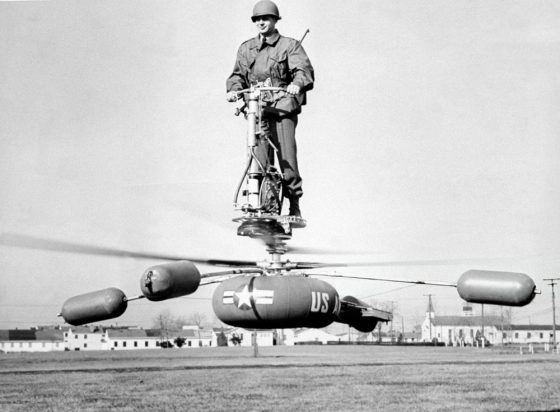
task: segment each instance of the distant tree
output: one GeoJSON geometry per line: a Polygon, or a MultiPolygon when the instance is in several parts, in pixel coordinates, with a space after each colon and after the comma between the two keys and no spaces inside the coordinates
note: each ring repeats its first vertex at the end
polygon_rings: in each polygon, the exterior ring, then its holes
{"type": "Polygon", "coordinates": [[[217,345],[220,346],[228,346],[228,341],[227,337],[223,331],[217,335],[217,345]]]}
{"type": "Polygon", "coordinates": [[[176,337],[174,341],[176,347],[180,348],[185,344],[186,340],[184,337],[176,337]]]}
{"type": "Polygon", "coordinates": [[[233,333],[231,338],[230,339],[231,343],[236,346],[241,344],[242,340],[242,339],[238,334],[234,333],[233,333]]]}

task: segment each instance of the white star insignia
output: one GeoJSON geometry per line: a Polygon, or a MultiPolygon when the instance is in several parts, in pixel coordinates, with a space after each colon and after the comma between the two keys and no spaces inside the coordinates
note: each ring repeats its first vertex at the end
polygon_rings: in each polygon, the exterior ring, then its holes
{"type": "Polygon", "coordinates": [[[252,308],[251,299],[252,294],[249,291],[248,285],[245,285],[245,286],[241,292],[236,292],[236,295],[238,299],[238,303],[237,304],[238,308],[242,309],[244,305],[248,308],[252,308]]]}

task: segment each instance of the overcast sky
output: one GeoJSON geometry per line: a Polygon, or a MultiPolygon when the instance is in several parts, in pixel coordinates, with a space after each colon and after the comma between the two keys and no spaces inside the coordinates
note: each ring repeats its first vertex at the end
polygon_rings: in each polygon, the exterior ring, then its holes
{"type": "MultiPolygon", "coordinates": [[[[529,307],[514,310],[514,322],[551,322],[551,290],[541,278],[560,275],[560,136],[560,5],[555,1],[277,1],[283,19],[276,26],[282,34],[299,39],[309,27],[304,46],[316,70],[316,86],[309,96],[297,130],[300,169],[305,183],[302,210],[309,227],[294,232],[293,245],[359,252],[358,256],[304,256],[300,259],[345,260],[494,259],[438,266],[406,266],[347,270],[352,274],[452,281],[471,267],[529,273],[543,292],[529,307]]],[[[235,108],[225,101],[225,81],[232,68],[239,43],[256,34],[250,18],[253,1],[116,1],[1,2],[0,12],[0,230],[126,249],[215,258],[262,259],[266,254],[263,247],[249,239],[237,237],[232,200],[245,163],[245,121],[232,115],[235,108]]],[[[0,246],[0,328],[59,322],[55,315],[67,297],[110,286],[120,287],[129,295],[139,294],[139,275],[154,262],[22,250],[0,246]]],[[[438,314],[459,314],[462,303],[453,290],[372,282],[332,280],[341,295],[350,294],[377,302],[394,302],[398,315],[403,315],[407,329],[423,318],[430,292],[438,314]]],[[[167,308],[178,315],[200,310],[212,318],[210,300],[214,287],[204,287],[187,299],[159,303],[137,302],[117,322],[149,326],[156,314],[167,308]]]]}

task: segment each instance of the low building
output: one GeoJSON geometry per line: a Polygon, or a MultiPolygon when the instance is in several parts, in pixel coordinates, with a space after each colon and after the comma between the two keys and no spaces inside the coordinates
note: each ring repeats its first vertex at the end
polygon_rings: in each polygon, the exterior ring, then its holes
{"type": "MultiPolygon", "coordinates": [[[[547,343],[553,343],[553,327],[551,324],[547,325],[517,324],[512,324],[503,333],[504,343],[511,344],[524,344],[547,343]]],[[[556,343],[560,342],[560,325],[556,325],[556,343]]]]}
{"type": "Polygon", "coordinates": [[[430,299],[426,313],[426,317],[421,327],[422,342],[440,342],[450,345],[457,346],[483,344],[482,340],[484,339],[484,344],[490,343],[494,345],[502,342],[502,335],[501,330],[504,325],[504,318],[497,316],[473,316],[472,306],[467,304],[463,306],[463,314],[455,316],[436,316],[430,299]]]}
{"type": "Polygon", "coordinates": [[[295,331],[292,329],[278,329],[276,335],[276,345],[289,346],[294,346],[295,344],[295,331]]]}
{"type": "Polygon", "coordinates": [[[339,343],[359,343],[364,344],[387,343],[397,343],[397,335],[393,336],[382,331],[380,335],[378,330],[369,333],[361,332],[350,329],[350,331],[345,333],[337,334],[337,336],[339,339],[339,343]]]}
{"type": "Polygon", "coordinates": [[[240,328],[215,328],[214,331],[213,344],[216,346],[226,346],[224,345],[219,345],[218,342],[223,343],[227,342],[227,346],[253,346],[253,335],[255,332],[258,346],[274,346],[282,342],[278,339],[288,336],[289,341],[290,332],[286,332],[287,330],[279,333],[278,330],[261,330],[253,331],[240,328]]]}
{"type": "Polygon", "coordinates": [[[108,345],[111,350],[127,350],[150,349],[155,349],[161,346],[161,337],[159,333],[148,333],[148,331],[143,329],[107,329],[106,332],[108,345]]]}
{"type": "Polygon", "coordinates": [[[63,333],[60,329],[49,328],[47,329],[35,329],[21,330],[17,329],[9,330],[0,330],[0,352],[8,353],[13,352],[38,352],[65,351],[63,333]]]}
{"type": "Polygon", "coordinates": [[[275,340],[276,330],[260,330],[252,331],[240,328],[236,328],[232,331],[232,335],[240,337],[240,346],[252,346],[254,336],[256,336],[256,342],[258,346],[275,346],[275,340]]]}
{"type": "Polygon", "coordinates": [[[294,342],[296,345],[301,344],[320,344],[339,343],[341,339],[339,336],[331,334],[321,329],[303,329],[295,332],[294,342]]]}
{"type": "MultiPolygon", "coordinates": [[[[502,316],[472,316],[472,308],[465,306],[462,316],[436,316],[432,308],[428,308],[425,319],[422,325],[422,341],[426,342],[435,341],[457,346],[482,344],[484,338],[484,344],[501,345],[508,344],[553,343],[552,325],[541,325],[509,324],[502,316]]],[[[560,327],[557,326],[556,341],[560,342],[560,327]]]]}
{"type": "Polygon", "coordinates": [[[108,343],[106,333],[101,329],[92,329],[88,327],[82,327],[72,327],[64,332],[64,338],[65,348],[72,351],[84,350],[88,351],[95,350],[104,350],[108,349],[108,343]]]}
{"type": "Polygon", "coordinates": [[[184,347],[188,348],[199,347],[204,347],[217,346],[217,342],[214,334],[212,330],[201,328],[197,326],[192,326],[188,325],[183,327],[179,334],[180,336],[185,339],[184,347]]]}
{"type": "Polygon", "coordinates": [[[405,343],[418,343],[422,341],[422,337],[421,333],[417,332],[405,332],[402,336],[402,341],[405,343]]]}
{"type": "Polygon", "coordinates": [[[472,345],[480,343],[483,335],[487,343],[490,343],[494,345],[502,343],[502,328],[504,327],[503,320],[497,316],[472,316],[468,317],[462,316],[435,316],[431,318],[427,317],[422,326],[422,341],[427,342],[434,341],[446,343],[449,345],[472,345]]]}

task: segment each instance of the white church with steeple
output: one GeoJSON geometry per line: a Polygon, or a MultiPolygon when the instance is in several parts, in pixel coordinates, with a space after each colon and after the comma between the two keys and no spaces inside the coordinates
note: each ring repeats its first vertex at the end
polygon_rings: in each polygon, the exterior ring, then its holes
{"type": "Polygon", "coordinates": [[[426,316],[422,324],[422,342],[441,342],[454,346],[482,344],[482,336],[485,340],[485,343],[500,344],[503,342],[504,335],[503,331],[505,326],[503,317],[490,315],[491,316],[474,315],[472,306],[464,303],[461,316],[437,316],[430,297],[426,312],[426,316]]]}

